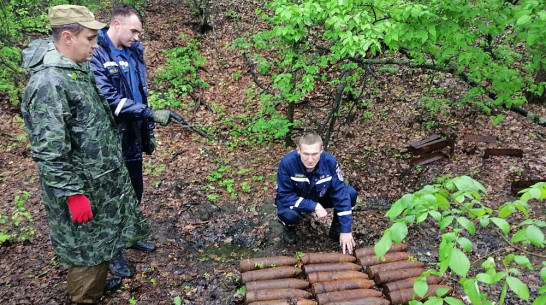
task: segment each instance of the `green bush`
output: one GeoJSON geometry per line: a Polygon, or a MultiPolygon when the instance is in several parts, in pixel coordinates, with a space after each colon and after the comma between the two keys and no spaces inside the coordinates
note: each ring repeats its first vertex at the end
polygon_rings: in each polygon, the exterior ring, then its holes
{"type": "Polygon", "coordinates": [[[14,240],[21,241],[31,240],[34,236],[34,229],[32,225],[33,218],[30,212],[26,210],[25,205],[26,201],[30,198],[30,193],[26,191],[19,191],[18,195],[15,196],[14,201],[15,209],[11,216],[5,215],[0,211],[0,243],[2,243],[14,240]]]}
{"type": "MultiPolygon", "coordinates": [[[[149,102],[152,108],[177,107],[181,105],[180,98],[181,98],[193,93],[197,89],[209,88],[209,84],[200,78],[198,71],[204,64],[206,60],[199,53],[199,42],[193,39],[186,40],[185,46],[162,51],[167,55],[167,65],[161,68],[156,71],[156,76],[153,80],[163,94],[156,91],[150,92],[149,102]]],[[[186,38],[182,34],[180,38],[186,38]]]]}
{"type": "MultiPolygon", "coordinates": [[[[510,253],[501,260],[502,264],[498,270],[492,257],[488,257],[481,267],[485,271],[472,276],[470,272],[471,264],[466,252],[471,252],[474,247],[470,237],[479,233],[479,227],[497,227],[505,236],[515,250],[515,244],[520,243],[526,246],[531,245],[539,249],[544,249],[546,242],[541,228],[546,227],[544,220],[530,219],[528,200],[546,200],[546,183],[539,183],[522,191],[521,197],[513,202],[506,202],[495,211],[481,202],[486,190],[479,182],[467,176],[452,178],[440,178],[437,184],[429,185],[414,193],[404,195],[391,206],[385,215],[394,223],[384,233],[382,237],[373,247],[378,257],[384,256],[393,243],[401,243],[408,234],[408,226],[417,225],[430,218],[438,224],[442,239],[438,247],[439,253],[438,271],[429,269],[416,282],[414,286],[415,293],[420,296],[425,295],[428,288],[424,277],[429,274],[442,275],[449,269],[461,278],[459,282],[470,301],[474,304],[503,304],[509,289],[521,299],[529,301],[529,288],[517,276],[521,274],[519,268],[534,269],[527,257],[522,254],[510,253]],[[480,286],[501,284],[502,290],[499,296],[490,296],[480,290],[480,286]],[[510,216],[515,213],[521,213],[525,220],[518,223],[510,223],[510,216]],[[515,233],[511,233],[511,228],[518,228],[515,233]],[[496,301],[489,301],[493,297],[496,301]]],[[[444,301],[452,305],[464,303],[451,297],[441,298],[432,297],[424,304],[440,304],[444,301]]],[[[546,285],[542,285],[533,305],[546,304],[546,285]]],[[[540,272],[540,277],[546,283],[546,267],[543,267],[540,272]]],[[[541,263],[546,266],[546,262],[541,263]]]]}

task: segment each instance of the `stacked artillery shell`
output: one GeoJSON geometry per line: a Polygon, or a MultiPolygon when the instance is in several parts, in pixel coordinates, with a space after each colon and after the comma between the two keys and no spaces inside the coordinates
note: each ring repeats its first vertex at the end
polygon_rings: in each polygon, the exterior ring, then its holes
{"type": "Polygon", "coordinates": [[[382,292],[371,289],[374,285],[373,281],[369,280],[367,275],[362,272],[362,267],[354,263],[356,259],[354,256],[337,253],[307,253],[300,259],[303,264],[303,269],[308,279],[312,286],[311,291],[315,296],[319,305],[349,305],[353,304],[366,305],[384,305],[389,304],[389,301],[381,298],[382,292]]]}
{"type": "Polygon", "coordinates": [[[374,280],[376,285],[383,287],[383,293],[387,299],[391,301],[391,304],[406,304],[413,299],[418,300],[425,300],[430,296],[437,295],[438,289],[441,291],[447,291],[444,295],[451,294],[453,290],[451,287],[443,285],[437,285],[442,281],[441,277],[431,275],[426,277],[426,281],[429,286],[427,294],[422,299],[414,295],[413,286],[417,279],[425,270],[425,263],[408,259],[414,255],[406,252],[408,245],[402,244],[392,246],[382,259],[376,258],[374,251],[373,246],[355,250],[358,261],[366,270],[367,275],[374,280]]]}
{"type": "Polygon", "coordinates": [[[242,281],[246,286],[245,304],[254,305],[287,305],[291,304],[304,305],[316,305],[315,301],[309,300],[312,294],[305,290],[310,285],[307,281],[295,278],[293,278],[301,274],[301,268],[294,267],[297,263],[296,258],[285,256],[270,257],[247,259],[241,260],[239,265],[242,281]]]}

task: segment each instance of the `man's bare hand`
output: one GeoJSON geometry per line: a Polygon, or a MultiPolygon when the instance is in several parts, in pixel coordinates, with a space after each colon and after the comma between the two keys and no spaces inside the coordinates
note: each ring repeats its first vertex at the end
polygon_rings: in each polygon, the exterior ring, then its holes
{"type": "Polygon", "coordinates": [[[327,211],[322,207],[323,206],[319,203],[318,202],[315,208],[315,212],[317,219],[317,220],[321,221],[325,220],[326,215],[327,217],[327,211]]]}
{"type": "Polygon", "coordinates": [[[340,240],[340,245],[343,254],[352,254],[355,247],[356,246],[352,233],[340,233],[340,237],[339,242],[340,240]]]}

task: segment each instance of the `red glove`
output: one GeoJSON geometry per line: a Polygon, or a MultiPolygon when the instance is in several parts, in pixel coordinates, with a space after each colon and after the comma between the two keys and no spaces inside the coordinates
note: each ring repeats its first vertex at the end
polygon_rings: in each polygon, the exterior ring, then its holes
{"type": "Polygon", "coordinates": [[[89,199],[83,194],[77,194],[79,195],[74,195],[67,198],[68,202],[69,209],[72,216],[72,221],[80,223],[89,221],[93,219],[93,216],[89,199]]]}

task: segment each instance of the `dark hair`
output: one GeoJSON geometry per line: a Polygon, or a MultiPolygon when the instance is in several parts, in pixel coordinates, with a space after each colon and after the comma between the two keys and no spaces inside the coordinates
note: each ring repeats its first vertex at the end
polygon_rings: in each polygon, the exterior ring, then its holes
{"type": "Polygon", "coordinates": [[[130,5],[124,4],[115,5],[112,11],[111,22],[113,22],[116,18],[117,17],[129,17],[133,15],[135,15],[140,19],[142,19],[140,14],[135,8],[130,5]]]}
{"type": "Polygon", "coordinates": [[[318,143],[322,146],[323,144],[321,137],[317,134],[313,132],[309,132],[301,136],[298,143],[298,147],[301,147],[301,145],[312,145],[318,143]]]}
{"type": "Polygon", "coordinates": [[[72,23],[68,24],[52,26],[51,25],[52,33],[54,41],[58,41],[60,39],[62,31],[67,31],[73,33],[71,34],[77,35],[82,32],[85,28],[84,26],[77,23],[72,23]]]}

